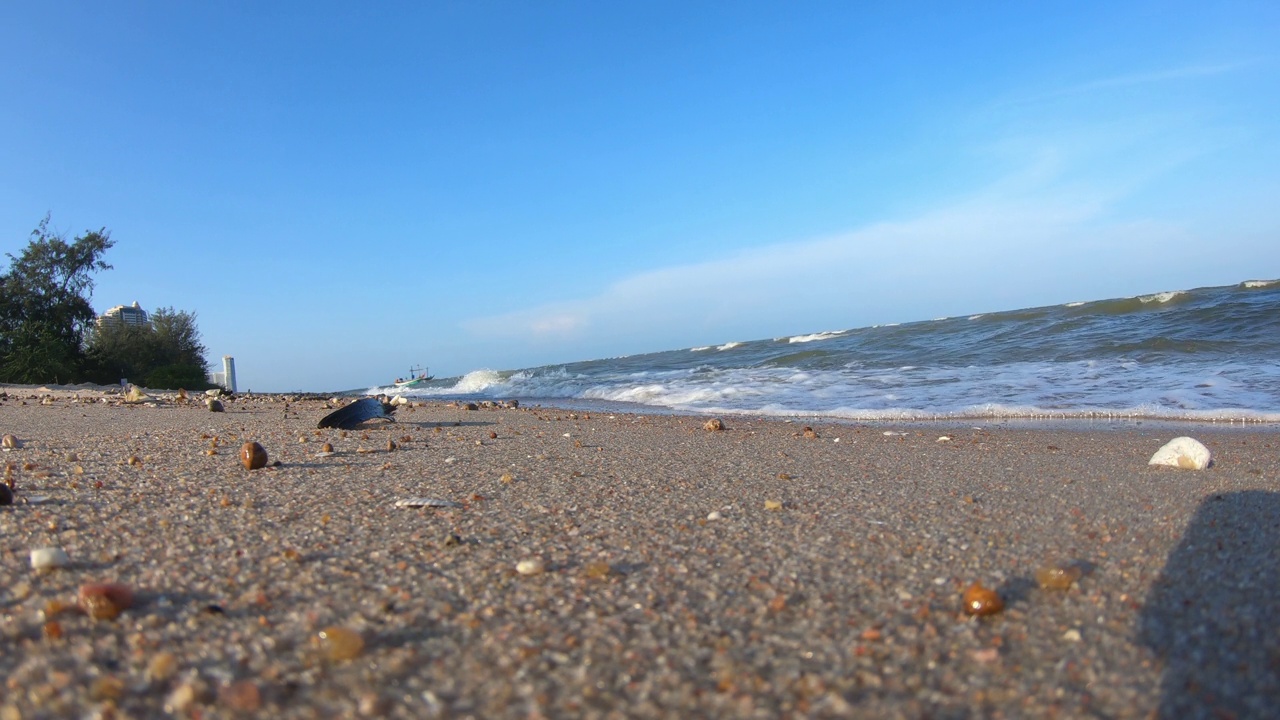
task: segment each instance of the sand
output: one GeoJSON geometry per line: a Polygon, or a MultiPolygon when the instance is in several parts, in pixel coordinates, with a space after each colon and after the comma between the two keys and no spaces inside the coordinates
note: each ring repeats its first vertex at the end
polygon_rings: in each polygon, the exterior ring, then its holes
{"type": "Polygon", "coordinates": [[[860,425],[725,417],[725,431],[704,431],[705,418],[589,413],[543,408],[469,410],[441,403],[400,409],[397,423],[315,432],[325,400],[261,396],[229,399],[225,414],[156,394],[159,403],[128,405],[97,390],[53,392],[10,388],[0,407],[0,432],[16,435],[22,447],[0,455],[16,485],[16,504],[0,508],[0,717],[320,717],[1265,717],[1280,704],[1280,432],[1274,427],[1105,423],[1047,426],[988,423],[860,425]],[[135,604],[111,621],[57,608],[93,580],[124,583],[136,594],[135,604]],[[1174,435],[1196,436],[1214,452],[1214,465],[1201,472],[1147,466],[1151,454],[1174,435]],[[960,596],[975,581],[997,590],[1006,609],[980,619],[964,613],[960,596]],[[1078,568],[1083,575],[1066,591],[1039,588],[1034,573],[1045,563],[1078,568]],[[244,440],[259,441],[280,465],[247,472],[237,461],[244,440]],[[34,572],[29,552],[59,546],[71,559],[65,568],[34,572]],[[395,502],[431,497],[460,504],[457,508],[399,508],[395,502]]]}

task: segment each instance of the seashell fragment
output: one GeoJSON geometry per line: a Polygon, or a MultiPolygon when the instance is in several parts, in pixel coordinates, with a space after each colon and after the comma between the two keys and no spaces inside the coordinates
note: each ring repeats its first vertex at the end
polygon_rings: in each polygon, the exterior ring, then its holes
{"type": "Polygon", "coordinates": [[[13,434],[5,434],[1,440],[0,438],[0,446],[6,451],[19,448],[20,444],[19,440],[13,434]]]}
{"type": "Polygon", "coordinates": [[[44,570],[64,567],[70,563],[69,555],[61,548],[55,547],[46,547],[30,550],[30,563],[33,569],[38,570],[44,570]]]}
{"type": "Polygon", "coordinates": [[[247,442],[242,445],[240,452],[240,459],[243,466],[249,470],[255,470],[266,466],[268,461],[268,455],[265,449],[258,442],[247,442]]]}
{"type": "Polygon", "coordinates": [[[1158,450],[1150,459],[1149,465],[1160,465],[1188,469],[1199,470],[1204,469],[1211,464],[1211,454],[1207,447],[1195,439],[1185,436],[1172,439],[1158,450]]]}
{"type": "Polygon", "coordinates": [[[395,502],[394,506],[398,508],[420,508],[424,507],[445,508],[462,508],[463,504],[448,500],[436,498],[419,497],[400,500],[395,502]]]}
{"type": "Polygon", "coordinates": [[[965,591],[963,598],[964,611],[970,615],[980,616],[992,615],[1001,612],[1004,608],[1004,603],[1001,597],[995,591],[985,587],[980,583],[976,582],[965,591]]]}

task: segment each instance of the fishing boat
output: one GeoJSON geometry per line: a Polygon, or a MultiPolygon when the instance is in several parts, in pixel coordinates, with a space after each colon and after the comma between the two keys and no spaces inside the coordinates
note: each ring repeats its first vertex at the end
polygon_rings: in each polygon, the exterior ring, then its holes
{"type": "Polygon", "coordinates": [[[427,368],[422,366],[411,366],[409,373],[407,378],[397,378],[393,383],[394,387],[399,388],[413,388],[431,381],[434,378],[429,373],[427,368]]]}

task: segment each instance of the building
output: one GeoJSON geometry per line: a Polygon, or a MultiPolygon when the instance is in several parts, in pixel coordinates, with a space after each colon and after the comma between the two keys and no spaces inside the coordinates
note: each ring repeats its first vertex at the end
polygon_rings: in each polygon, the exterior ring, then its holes
{"type": "Polygon", "coordinates": [[[96,319],[96,324],[100,328],[109,323],[128,326],[143,327],[149,325],[149,317],[146,311],[142,309],[136,300],[131,306],[118,305],[109,309],[96,319]]]}
{"type": "Polygon", "coordinates": [[[223,357],[223,371],[219,372],[214,372],[210,374],[210,381],[214,384],[219,386],[230,392],[237,392],[234,358],[228,354],[223,357]]]}

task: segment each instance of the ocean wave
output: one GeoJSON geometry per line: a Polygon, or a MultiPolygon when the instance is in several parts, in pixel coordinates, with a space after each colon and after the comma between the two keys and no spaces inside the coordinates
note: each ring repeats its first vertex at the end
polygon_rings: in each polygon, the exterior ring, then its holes
{"type": "Polygon", "coordinates": [[[842,336],[845,331],[827,331],[811,334],[794,336],[787,338],[787,342],[792,343],[805,343],[824,340],[842,336]]]}
{"type": "Polygon", "coordinates": [[[1136,299],[1143,303],[1148,303],[1165,304],[1177,298],[1187,295],[1187,291],[1169,291],[1137,296],[1136,299]]]}
{"type": "Polygon", "coordinates": [[[1272,280],[1253,280],[1245,281],[1240,285],[1244,288],[1253,289],[1269,287],[1275,285],[1280,284],[1280,279],[1276,279],[1272,280]]]}
{"type": "Polygon", "coordinates": [[[745,343],[741,342],[738,342],[729,342],[722,345],[716,347],[717,350],[722,351],[730,350],[741,346],[745,343]]]}

